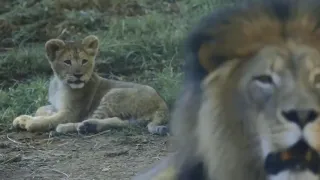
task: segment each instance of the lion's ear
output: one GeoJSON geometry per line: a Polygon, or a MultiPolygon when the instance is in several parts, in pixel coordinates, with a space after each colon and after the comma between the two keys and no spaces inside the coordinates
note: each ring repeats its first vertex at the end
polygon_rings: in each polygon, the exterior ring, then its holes
{"type": "Polygon", "coordinates": [[[98,51],[99,45],[99,41],[98,37],[97,37],[93,35],[88,35],[90,36],[85,37],[82,42],[82,43],[84,47],[87,52],[93,55],[96,55],[98,51]]]}
{"type": "Polygon", "coordinates": [[[214,48],[212,44],[208,43],[205,43],[201,45],[198,52],[198,57],[200,65],[208,72],[212,72],[218,65],[218,63],[214,63],[216,62],[213,60],[214,53],[213,52],[214,48]]]}
{"type": "Polygon", "coordinates": [[[45,45],[46,53],[47,57],[50,61],[54,61],[56,59],[56,55],[57,51],[61,50],[65,45],[65,44],[62,40],[56,39],[52,39],[48,41],[47,41],[45,45]]]}

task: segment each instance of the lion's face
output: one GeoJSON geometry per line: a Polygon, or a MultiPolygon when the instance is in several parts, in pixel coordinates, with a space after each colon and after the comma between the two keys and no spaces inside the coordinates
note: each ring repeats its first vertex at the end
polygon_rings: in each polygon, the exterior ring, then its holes
{"type": "MultiPolygon", "coordinates": [[[[211,94],[216,94],[207,98],[212,98],[212,102],[217,103],[217,100],[220,105],[210,105],[211,108],[202,108],[210,114],[215,113],[207,118],[218,116],[223,116],[228,119],[241,119],[244,123],[243,128],[250,129],[259,141],[263,157],[264,158],[270,153],[284,150],[296,144],[299,140],[303,140],[310,146],[320,153],[320,111],[320,54],[316,49],[306,46],[290,43],[283,45],[266,47],[260,50],[256,55],[249,59],[235,60],[214,72],[209,75],[204,84],[205,92],[211,94]],[[221,105],[221,110],[214,110],[221,105]],[[227,76],[222,74],[227,72],[227,76]]],[[[226,124],[229,126],[239,126],[231,123],[240,123],[237,121],[226,120],[217,122],[218,129],[226,124]]],[[[246,131],[240,127],[238,131],[246,131]]]]}
{"type": "Polygon", "coordinates": [[[65,42],[61,40],[57,39],[51,39],[45,44],[47,56],[51,65],[51,67],[55,74],[60,80],[74,89],[83,88],[86,83],[88,82],[92,75],[99,44],[97,37],[90,35],[83,39],[82,42],[65,42]]]}
{"type": "Polygon", "coordinates": [[[267,47],[263,48],[254,58],[245,62],[246,65],[238,69],[246,74],[239,82],[238,86],[240,93],[244,98],[245,103],[249,106],[247,114],[251,121],[254,121],[256,132],[261,141],[261,146],[264,157],[271,152],[287,149],[292,146],[300,140],[304,140],[317,151],[320,152],[320,118],[320,64],[320,54],[316,49],[306,46],[291,43],[281,46],[267,47]]]}

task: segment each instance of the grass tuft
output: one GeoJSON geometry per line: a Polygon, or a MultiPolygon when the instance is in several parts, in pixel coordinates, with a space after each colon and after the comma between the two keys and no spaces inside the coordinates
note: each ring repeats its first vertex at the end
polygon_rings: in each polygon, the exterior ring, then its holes
{"type": "Polygon", "coordinates": [[[11,123],[14,118],[19,115],[26,114],[30,114],[30,115],[34,114],[36,109],[41,106],[46,104],[47,100],[47,91],[48,83],[47,79],[39,77],[34,77],[21,84],[15,84],[6,90],[0,90],[0,108],[1,106],[0,113],[0,124],[7,124],[11,123]]]}

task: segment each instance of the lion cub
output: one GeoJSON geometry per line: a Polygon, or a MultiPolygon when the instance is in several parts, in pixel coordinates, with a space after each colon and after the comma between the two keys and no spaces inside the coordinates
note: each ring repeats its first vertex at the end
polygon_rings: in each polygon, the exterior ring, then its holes
{"type": "Polygon", "coordinates": [[[89,35],[80,42],[68,42],[57,39],[52,39],[46,42],[45,46],[47,58],[55,75],[51,79],[48,93],[50,105],[40,107],[36,112],[34,117],[27,115],[22,115],[14,119],[13,124],[14,127],[24,129],[31,132],[55,130],[59,133],[79,132],[80,133],[97,133],[113,127],[123,127],[127,126],[132,122],[146,123],[149,132],[153,134],[164,135],[168,133],[168,129],[166,125],[169,113],[169,110],[166,103],[152,87],[144,85],[126,82],[111,80],[103,78],[94,72],[95,60],[99,47],[99,41],[97,37],[93,35],[89,35]]]}

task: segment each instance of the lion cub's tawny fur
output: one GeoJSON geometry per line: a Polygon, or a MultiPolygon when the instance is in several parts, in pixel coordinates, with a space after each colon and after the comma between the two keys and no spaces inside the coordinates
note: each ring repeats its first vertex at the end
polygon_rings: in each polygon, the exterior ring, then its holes
{"type": "Polygon", "coordinates": [[[22,115],[13,120],[13,126],[19,128],[34,132],[37,131],[48,131],[55,128],[57,132],[62,133],[75,132],[84,133],[88,132],[97,133],[111,127],[125,127],[131,122],[146,123],[150,133],[164,135],[168,131],[166,125],[169,111],[166,103],[152,87],[134,83],[111,80],[103,78],[94,72],[95,60],[99,46],[99,41],[96,36],[90,35],[83,39],[82,42],[67,42],[57,39],[52,39],[45,43],[46,54],[54,74],[50,82],[49,91],[49,99],[50,105],[44,106],[39,108],[34,117],[27,115],[22,115]]]}

